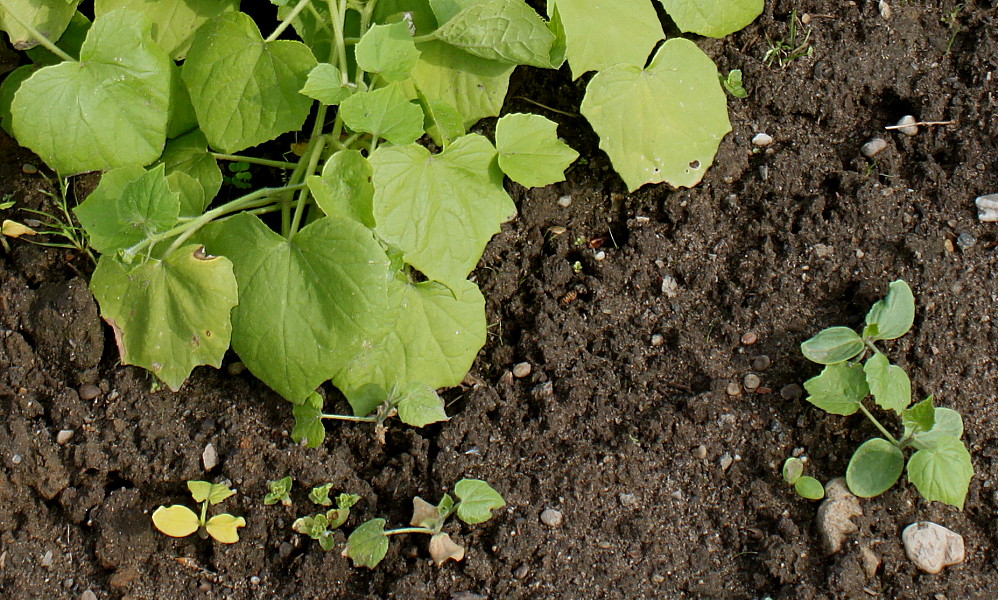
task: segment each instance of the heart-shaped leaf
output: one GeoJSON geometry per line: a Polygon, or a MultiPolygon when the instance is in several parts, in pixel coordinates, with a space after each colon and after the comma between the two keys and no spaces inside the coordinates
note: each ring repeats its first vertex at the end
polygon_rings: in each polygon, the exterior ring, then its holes
{"type": "Polygon", "coordinates": [[[242,517],[237,517],[227,514],[220,514],[210,518],[205,525],[206,530],[210,536],[220,543],[231,544],[239,541],[238,529],[245,526],[247,521],[242,517]]]}
{"type": "Polygon", "coordinates": [[[454,493],[460,500],[457,509],[458,518],[469,524],[477,524],[489,520],[492,516],[491,510],[503,507],[507,504],[500,494],[484,481],[475,479],[462,479],[455,485],[454,493]]]}

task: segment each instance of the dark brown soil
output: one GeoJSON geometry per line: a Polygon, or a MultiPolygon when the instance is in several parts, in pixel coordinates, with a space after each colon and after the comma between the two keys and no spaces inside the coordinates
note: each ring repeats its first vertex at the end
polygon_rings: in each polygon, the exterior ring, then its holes
{"type": "MultiPolygon", "coordinates": [[[[831,3],[771,1],[757,23],[726,40],[699,40],[723,70],[742,68],[750,98],[730,101],[733,126],[704,182],[693,191],[651,187],[628,195],[583,120],[558,116],[562,134],[588,161],[573,168],[567,183],[527,193],[513,189],[522,213],[491,244],[476,275],[487,299],[491,336],[471,374],[475,385],[449,393],[452,421],[423,431],[395,426],[381,446],[364,425],[332,425],[324,447],[309,451],[290,442],[291,407],[250,376],[201,368],[177,395],[156,390],[144,371],[118,366],[114,346],[79,275],[89,268],[81,257],[16,241],[0,257],[0,585],[3,598],[78,598],[88,589],[101,599],[280,598],[524,599],[545,598],[890,599],[991,598],[998,595],[995,513],[998,506],[998,317],[995,313],[998,227],[977,220],[974,197],[998,191],[998,7],[989,0],[969,0],[950,25],[942,20],[957,2],[891,0],[892,16],[884,20],[874,0],[831,3]],[[912,377],[915,393],[961,411],[976,471],[964,511],[924,502],[909,484],[862,503],[865,513],[842,553],[824,557],[814,525],[817,505],[797,498],[778,478],[779,463],[796,451],[810,457],[809,471],[823,480],[842,474],[852,448],[875,432],[860,418],[826,417],[801,399],[785,399],[779,392],[816,374],[797,346],[824,326],[857,323],[897,277],[909,281],[919,302],[914,330],[889,348],[912,377]],[[374,571],[352,568],[337,550],[326,552],[290,530],[291,521],[311,508],[302,490],[325,481],[363,497],[349,526],[376,515],[403,526],[415,495],[436,499],[464,475],[489,480],[510,503],[489,523],[450,531],[470,548],[466,561],[433,567],[419,538],[395,538],[385,562],[374,571]],[[187,479],[230,480],[240,493],[221,506],[249,521],[238,544],[226,546],[198,538],[170,539],[152,530],[149,515],[160,504],[183,501],[187,479]],[[968,560],[935,576],[920,573],[904,556],[899,532],[918,519],[935,521],[965,536],[968,560]],[[782,68],[762,65],[768,39],[784,39],[793,8],[809,15],[813,53],[782,68]],[[266,481],[290,474],[296,481],[294,508],[262,505],[266,481]],[[956,124],[924,128],[914,138],[882,129],[904,115],[956,124]],[[724,389],[752,371],[763,380],[759,391],[729,396],[724,389]],[[873,136],[883,136],[889,146],[871,162],[858,151],[873,136]],[[220,465],[206,475],[200,457],[208,442],[220,453],[220,465]],[[865,575],[860,556],[865,546],[883,561],[875,575],[865,575]],[[755,152],[749,140],[760,130],[776,138],[772,149],[755,152]],[[564,515],[559,527],[542,525],[538,514],[549,507],[564,515]],[[520,380],[507,374],[521,360],[532,364],[532,374],[520,380]],[[100,386],[100,396],[84,401],[78,392],[86,383],[100,386]],[[755,372],[751,360],[767,355],[773,366],[755,372]],[[672,296],[662,291],[668,276],[679,284],[672,296]],[[65,428],[76,433],[62,445],[55,438],[65,428]]],[[[42,175],[22,175],[22,164],[40,162],[0,133],[0,198],[12,194],[19,206],[53,211],[42,175]]],[[[571,111],[584,91],[566,73],[523,73],[516,92],[571,111]]],[[[513,99],[508,110],[532,109],[513,99]]]]}

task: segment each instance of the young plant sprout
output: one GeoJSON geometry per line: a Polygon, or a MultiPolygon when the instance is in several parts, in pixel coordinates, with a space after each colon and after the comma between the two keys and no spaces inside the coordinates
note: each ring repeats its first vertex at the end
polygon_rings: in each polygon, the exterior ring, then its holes
{"type": "Polygon", "coordinates": [[[465,554],[464,547],[456,543],[442,530],[448,518],[456,513],[459,519],[468,524],[479,524],[492,518],[491,510],[505,506],[505,502],[500,494],[483,481],[474,479],[463,479],[455,485],[454,492],[458,499],[457,503],[446,493],[436,507],[418,497],[413,499],[413,515],[409,527],[388,530],[384,529],[387,520],[379,518],[369,520],[353,531],[349,537],[343,555],[352,559],[355,567],[365,566],[372,569],[378,565],[387,553],[390,536],[413,533],[431,535],[428,548],[431,557],[438,567],[450,559],[461,562],[465,554]]]}
{"type": "Polygon", "coordinates": [[[793,487],[796,493],[802,497],[811,500],[821,500],[824,496],[824,487],[818,480],[812,477],[803,475],[804,466],[804,461],[799,458],[792,457],[785,460],[782,470],[782,477],[787,484],[793,487]]]}
{"type": "Polygon", "coordinates": [[[914,318],[914,297],[907,283],[900,280],[891,283],[886,297],[874,304],[866,316],[862,335],[846,327],[830,327],[801,344],[801,352],[810,360],[825,366],[821,374],[805,382],[809,402],[828,413],[846,416],[861,412],[883,436],[866,440],[854,453],[847,468],[846,481],[853,495],[867,498],[877,496],[892,487],[900,477],[905,465],[905,449],[916,450],[907,461],[907,478],[927,501],[939,501],[962,509],[974,471],[969,453],[962,441],[963,425],[961,416],[955,410],[934,406],[932,395],[911,407],[911,382],[903,368],[891,364],[875,343],[900,337],[911,329],[914,318]],[[877,419],[864,402],[870,396],[881,409],[895,413],[899,419],[902,433],[896,437],[877,419]]]}
{"type": "Polygon", "coordinates": [[[217,504],[236,493],[225,484],[214,484],[203,481],[188,481],[187,485],[195,502],[201,503],[200,515],[183,505],[161,506],[154,511],[152,518],[154,526],[165,535],[179,538],[188,536],[202,528],[218,542],[229,544],[239,541],[238,528],[245,526],[246,522],[243,517],[235,517],[229,514],[219,514],[207,519],[207,506],[217,504]]]}
{"type": "MultiPolygon", "coordinates": [[[[327,551],[333,547],[334,541],[332,531],[342,526],[348,519],[351,507],[355,505],[360,499],[359,495],[342,493],[336,499],[337,508],[313,515],[299,518],[292,525],[292,529],[301,534],[307,535],[312,539],[318,541],[321,548],[327,551]]],[[[308,498],[314,503],[321,506],[332,506],[332,500],[328,495],[333,484],[329,483],[312,488],[308,498]]]]}
{"type": "Polygon", "coordinates": [[[290,496],[290,492],[293,486],[293,484],[291,476],[287,476],[281,479],[273,481],[268,481],[268,492],[265,496],[263,501],[265,505],[272,505],[278,502],[285,506],[291,506],[292,502],[290,496]]]}

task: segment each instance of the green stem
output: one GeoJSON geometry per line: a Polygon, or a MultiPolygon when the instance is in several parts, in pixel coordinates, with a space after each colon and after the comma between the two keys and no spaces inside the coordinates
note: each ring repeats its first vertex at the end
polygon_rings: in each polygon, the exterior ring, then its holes
{"type": "Polygon", "coordinates": [[[207,514],[207,510],[209,503],[207,499],[202,503],[202,507],[200,519],[200,524],[203,528],[208,520],[206,518],[207,514]]]}
{"type": "Polygon", "coordinates": [[[863,413],[892,444],[899,447],[900,444],[867,409],[861,402],[858,406],[863,413]]]}
{"type": "Polygon", "coordinates": [[[404,534],[415,533],[419,533],[432,535],[436,532],[428,528],[420,527],[410,527],[406,528],[402,528],[384,531],[384,535],[387,536],[404,534]]]}
{"type": "Polygon", "coordinates": [[[338,7],[334,6],[334,2],[331,0],[329,4],[334,37],[334,46],[337,58],[337,65],[341,73],[342,83],[346,84],[349,83],[349,75],[347,69],[348,65],[346,57],[344,38],[344,17],[346,9],[346,1],[340,0],[338,7]]]}
{"type": "Polygon", "coordinates": [[[377,417],[373,416],[361,417],[349,415],[327,414],[321,414],[321,418],[326,419],[354,422],[373,423],[377,421],[377,417]]]}
{"type": "Polygon", "coordinates": [[[433,41],[437,39],[436,32],[431,33],[419,36],[413,36],[411,39],[415,44],[433,41]]]}
{"type": "Polygon", "coordinates": [[[295,6],[289,14],[280,24],[265,40],[265,42],[271,42],[275,40],[291,25],[293,21],[303,9],[311,3],[311,0],[299,0],[298,4],[295,6]]]}
{"type": "Polygon", "coordinates": [[[5,0],[0,0],[0,8],[27,31],[41,45],[54,54],[66,61],[73,62],[78,62],[77,60],[56,46],[53,42],[49,40],[29,23],[21,19],[13,9],[11,9],[5,0]]]}
{"type": "MultiPolygon", "coordinates": [[[[324,120],[327,107],[323,105],[318,109],[312,138],[315,142],[312,146],[306,171],[306,177],[314,173],[319,161],[326,142],[325,137],[321,135],[321,127],[324,120]]],[[[299,229],[305,206],[307,202],[310,192],[307,186],[300,190],[294,216],[291,223],[289,241],[292,239],[299,229]]]]}
{"type": "Polygon", "coordinates": [[[212,152],[211,154],[215,159],[220,160],[243,162],[265,166],[286,169],[294,169],[298,164],[282,161],[277,161],[246,156],[216,153],[212,152]]]}

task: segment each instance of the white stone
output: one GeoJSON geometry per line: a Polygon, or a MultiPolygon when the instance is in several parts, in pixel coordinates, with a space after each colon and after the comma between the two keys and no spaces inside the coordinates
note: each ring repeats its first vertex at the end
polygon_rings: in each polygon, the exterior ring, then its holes
{"type": "Polygon", "coordinates": [[[543,511],[540,516],[542,523],[550,527],[557,527],[561,525],[563,521],[563,516],[561,512],[557,510],[548,508],[543,511]]]}
{"type": "Polygon", "coordinates": [[[914,124],[917,122],[914,116],[910,115],[906,115],[899,120],[897,124],[899,127],[898,131],[909,136],[913,136],[917,134],[919,130],[917,125],[914,124]]]}
{"type": "Polygon", "coordinates": [[[203,464],[205,471],[210,471],[218,465],[218,454],[212,443],[208,443],[205,447],[202,456],[203,464]]]}
{"type": "Polygon", "coordinates": [[[857,531],[858,527],[850,520],[854,517],[862,516],[863,512],[858,499],[850,492],[844,478],[835,478],[828,482],[825,487],[826,498],[819,507],[817,513],[817,526],[826,554],[833,554],[841,550],[847,536],[857,531]]]}
{"type": "Polygon", "coordinates": [[[764,132],[760,132],[753,137],[751,141],[752,144],[758,147],[767,147],[773,144],[774,140],[773,137],[764,132]]]}
{"type": "Polygon", "coordinates": [[[557,200],[557,204],[562,207],[567,207],[571,206],[572,202],[572,197],[569,195],[564,195],[557,200]]]}
{"type": "Polygon", "coordinates": [[[861,147],[861,151],[864,156],[871,158],[887,148],[887,142],[881,138],[873,138],[861,147]]]}
{"type": "Polygon", "coordinates": [[[940,572],[944,567],[962,563],[965,558],[965,548],[962,536],[940,525],[930,522],[916,522],[905,528],[902,534],[902,539],[908,558],[923,571],[932,574],[940,572]]]}
{"type": "Polygon", "coordinates": [[[980,222],[998,222],[998,193],[986,195],[975,198],[975,203],[979,211],[978,217],[980,222]]]}

